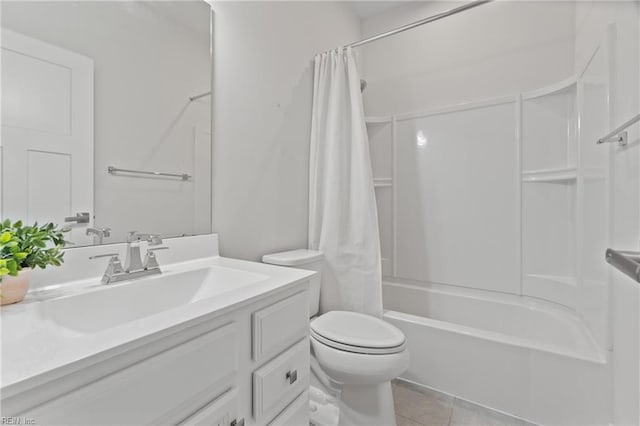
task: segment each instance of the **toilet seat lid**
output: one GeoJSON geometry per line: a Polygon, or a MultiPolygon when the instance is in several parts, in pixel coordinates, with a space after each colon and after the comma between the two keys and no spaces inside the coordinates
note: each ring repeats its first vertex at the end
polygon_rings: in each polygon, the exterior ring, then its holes
{"type": "Polygon", "coordinates": [[[357,312],[339,311],[332,311],[322,315],[311,322],[311,335],[321,342],[338,349],[361,353],[393,353],[403,350],[405,345],[405,336],[399,329],[379,318],[357,312]]]}

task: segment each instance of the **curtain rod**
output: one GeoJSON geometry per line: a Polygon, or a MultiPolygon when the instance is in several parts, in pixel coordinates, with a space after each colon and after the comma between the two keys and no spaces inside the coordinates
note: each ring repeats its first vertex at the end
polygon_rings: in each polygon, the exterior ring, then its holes
{"type": "Polygon", "coordinates": [[[444,18],[476,7],[493,1],[495,0],[478,0],[471,2],[431,16],[414,22],[380,34],[346,45],[345,47],[357,47],[384,38],[406,31],[425,24],[439,20],[444,18]]]}

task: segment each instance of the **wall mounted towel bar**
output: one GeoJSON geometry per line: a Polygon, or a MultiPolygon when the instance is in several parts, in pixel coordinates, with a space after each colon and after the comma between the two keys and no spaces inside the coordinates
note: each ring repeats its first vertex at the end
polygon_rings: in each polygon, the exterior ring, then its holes
{"type": "Polygon", "coordinates": [[[640,252],[626,251],[619,251],[611,249],[606,249],[606,261],[617,269],[635,280],[635,281],[640,282],[640,252]]]}
{"type": "Polygon", "coordinates": [[[168,177],[177,177],[185,181],[190,179],[191,175],[184,173],[183,174],[167,173],[152,171],[146,171],[126,169],[117,168],[113,166],[108,166],[108,173],[112,174],[120,172],[127,173],[148,175],[168,177]]]}
{"type": "Polygon", "coordinates": [[[624,131],[625,129],[639,121],[640,121],[640,113],[634,117],[621,125],[597,141],[597,144],[608,143],[612,143],[617,142],[621,146],[627,145],[628,141],[628,132],[624,131]]]}

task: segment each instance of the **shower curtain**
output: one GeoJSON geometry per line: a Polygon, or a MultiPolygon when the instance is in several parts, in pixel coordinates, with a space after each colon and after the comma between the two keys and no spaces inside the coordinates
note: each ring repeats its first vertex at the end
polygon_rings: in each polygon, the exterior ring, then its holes
{"type": "Polygon", "coordinates": [[[322,313],[334,310],[349,310],[378,316],[382,316],[381,260],[377,213],[372,173],[359,76],[353,54],[350,48],[336,50],[315,56],[315,64],[310,156],[309,248],[323,251],[326,262],[323,277],[320,308],[322,313]]]}

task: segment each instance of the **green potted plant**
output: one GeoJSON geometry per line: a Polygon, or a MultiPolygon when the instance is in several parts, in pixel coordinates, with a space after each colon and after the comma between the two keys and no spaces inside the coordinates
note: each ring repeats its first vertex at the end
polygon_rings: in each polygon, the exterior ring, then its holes
{"type": "Polygon", "coordinates": [[[29,286],[29,276],[31,270],[38,267],[43,269],[49,266],[60,266],[63,262],[64,253],[62,250],[66,244],[62,230],[52,223],[39,226],[36,222],[33,226],[26,226],[20,221],[13,222],[6,220],[0,223],[0,305],[4,305],[23,301],[29,286]]]}

